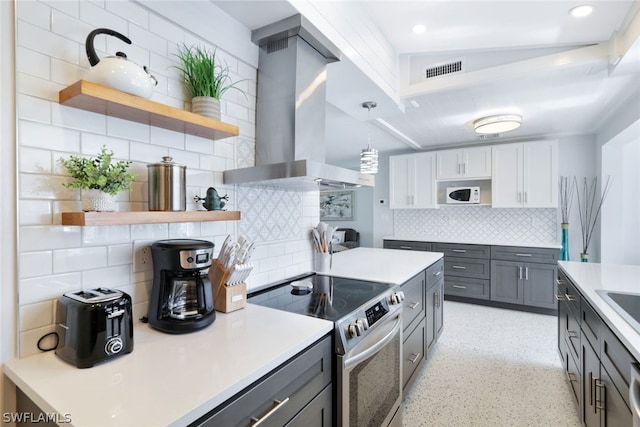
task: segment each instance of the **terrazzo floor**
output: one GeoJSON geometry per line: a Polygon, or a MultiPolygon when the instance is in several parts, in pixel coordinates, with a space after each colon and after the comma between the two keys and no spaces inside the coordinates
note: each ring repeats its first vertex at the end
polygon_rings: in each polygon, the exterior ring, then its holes
{"type": "Polygon", "coordinates": [[[446,427],[482,426],[501,427],[534,426],[581,427],[577,410],[557,352],[557,317],[448,301],[444,302],[444,330],[430,360],[419,374],[404,401],[403,427],[446,427]]]}

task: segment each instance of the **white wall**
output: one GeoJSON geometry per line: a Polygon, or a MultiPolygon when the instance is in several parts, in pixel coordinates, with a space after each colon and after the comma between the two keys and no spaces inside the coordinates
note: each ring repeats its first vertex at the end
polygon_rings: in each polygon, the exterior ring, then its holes
{"type": "MultiPolygon", "coordinates": [[[[236,210],[249,192],[222,185],[222,171],[252,164],[255,140],[256,48],[250,41],[250,32],[208,2],[196,2],[207,9],[204,19],[202,9],[181,1],[163,1],[160,9],[186,22],[191,12],[191,30],[203,31],[201,36],[154,12],[153,7],[127,1],[90,2],[79,0],[19,1],[17,5],[17,85],[19,220],[18,284],[20,297],[19,310],[10,308],[11,314],[19,313],[19,356],[23,357],[37,352],[35,343],[43,335],[53,330],[55,301],[63,292],[103,286],[122,289],[133,297],[135,318],[145,315],[152,279],[152,271],[134,272],[132,266],[133,242],[139,240],[152,241],[167,238],[201,238],[214,241],[217,250],[227,234],[237,235],[265,215],[280,216],[297,225],[297,233],[280,236],[273,228],[258,238],[258,246],[253,258],[255,268],[247,283],[250,288],[312,270],[309,229],[318,222],[317,192],[295,194],[281,190],[269,198],[269,210],[258,209],[264,200],[256,197],[252,212],[243,213],[241,221],[77,227],[60,225],[60,212],[80,210],[79,192],[61,187],[68,178],[58,163],[59,158],[71,155],[95,155],[103,143],[113,150],[116,158],[134,161],[131,170],[137,175],[133,191],[118,196],[119,210],[147,210],[147,164],[158,162],[166,154],[187,166],[187,209],[195,209],[194,194],[203,195],[210,185],[230,196],[229,209],[236,210]],[[84,49],[85,38],[91,30],[100,27],[111,28],[131,37],[133,45],[124,47],[116,38],[101,36],[96,39],[99,54],[123,49],[136,63],[148,65],[160,82],[151,100],[181,108],[189,106],[177,72],[172,66],[177,43],[201,44],[218,47],[217,54],[230,66],[235,80],[248,79],[241,84],[248,97],[229,92],[222,100],[222,120],[240,126],[240,136],[212,141],[59,105],[57,101],[58,91],[84,76],[88,65],[84,49]],[[292,213],[283,201],[298,200],[297,209],[292,213]]],[[[3,61],[12,62],[3,48],[3,61]]]]}

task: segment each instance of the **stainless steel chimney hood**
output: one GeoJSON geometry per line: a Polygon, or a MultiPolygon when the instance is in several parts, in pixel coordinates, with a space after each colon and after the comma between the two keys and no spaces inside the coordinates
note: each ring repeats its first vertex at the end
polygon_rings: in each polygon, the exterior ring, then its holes
{"type": "Polygon", "coordinates": [[[374,176],[326,164],[325,155],[326,63],[340,60],[341,53],[325,36],[299,14],[253,31],[251,40],[260,46],[259,57],[256,116],[256,166],[222,172],[224,184],[234,184],[300,190],[373,186],[375,182],[374,176]]]}

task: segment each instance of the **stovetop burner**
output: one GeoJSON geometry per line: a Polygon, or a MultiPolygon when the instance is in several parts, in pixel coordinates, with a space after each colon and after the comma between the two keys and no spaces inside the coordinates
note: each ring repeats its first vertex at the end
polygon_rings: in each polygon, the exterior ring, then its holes
{"type": "Polygon", "coordinates": [[[295,281],[254,293],[249,295],[250,303],[269,307],[291,312],[320,318],[332,321],[337,321],[370,300],[389,290],[391,286],[387,284],[321,275],[311,275],[295,281]]]}

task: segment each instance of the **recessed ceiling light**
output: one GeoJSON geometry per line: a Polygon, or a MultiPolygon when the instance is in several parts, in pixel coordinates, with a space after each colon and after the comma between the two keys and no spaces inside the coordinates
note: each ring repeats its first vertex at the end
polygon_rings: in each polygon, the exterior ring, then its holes
{"type": "Polygon", "coordinates": [[[417,34],[420,34],[425,32],[426,30],[426,25],[422,24],[418,24],[413,26],[412,31],[417,34]]]}
{"type": "Polygon", "coordinates": [[[569,14],[574,17],[584,17],[590,15],[593,11],[594,10],[593,6],[589,5],[583,5],[572,8],[569,12],[569,14]]]}
{"type": "Polygon", "coordinates": [[[500,115],[485,117],[474,121],[473,125],[476,133],[481,134],[495,134],[502,133],[517,129],[521,124],[521,116],[514,114],[503,114],[505,115],[500,115]]]}

